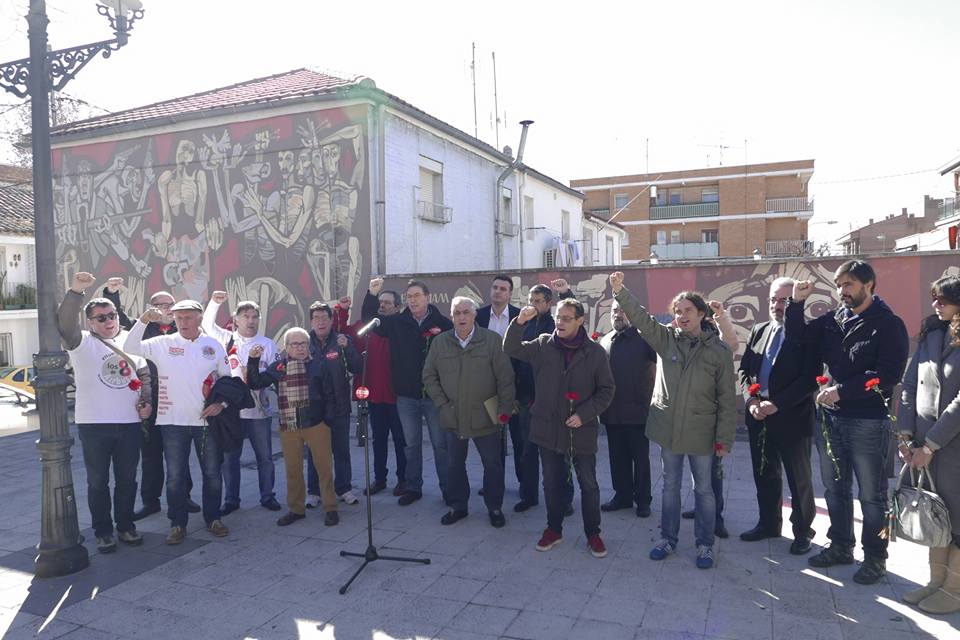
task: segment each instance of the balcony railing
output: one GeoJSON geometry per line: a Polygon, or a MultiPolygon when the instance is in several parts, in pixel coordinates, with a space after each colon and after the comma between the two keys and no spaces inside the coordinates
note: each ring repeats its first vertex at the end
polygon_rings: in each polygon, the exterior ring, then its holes
{"type": "Polygon", "coordinates": [[[589,210],[588,212],[591,216],[601,218],[605,220],[610,218],[610,209],[605,208],[603,209],[599,209],[589,210]]]}
{"type": "Polygon", "coordinates": [[[656,253],[659,259],[669,260],[670,259],[684,259],[711,258],[719,256],[719,243],[713,242],[705,243],[684,243],[656,244],[651,247],[652,251],[656,253]]]}
{"type": "Polygon", "coordinates": [[[938,205],[939,211],[938,218],[943,219],[952,217],[960,213],[960,201],[956,198],[946,198],[938,205]]]}
{"type": "Polygon", "coordinates": [[[504,236],[517,236],[520,229],[519,224],[501,220],[497,222],[497,233],[504,236]]]}
{"type": "Polygon", "coordinates": [[[650,208],[650,220],[698,217],[719,216],[719,203],[714,202],[712,203],[680,204],[654,206],[650,208]]]}
{"type": "Polygon", "coordinates": [[[452,208],[436,203],[419,200],[416,200],[416,207],[417,217],[423,220],[439,223],[448,223],[452,221],[452,208]]]}
{"type": "Polygon", "coordinates": [[[805,211],[814,212],[814,204],[813,200],[807,201],[806,197],[789,197],[787,198],[775,198],[766,200],[766,212],[770,213],[779,212],[800,212],[805,211]]]}
{"type": "Polygon", "coordinates": [[[0,290],[0,310],[37,309],[37,302],[36,287],[35,283],[11,282],[4,281],[0,290]]]}
{"type": "Polygon", "coordinates": [[[766,240],[764,255],[769,256],[803,256],[812,255],[814,250],[814,245],[813,241],[805,240],[766,240]]]}

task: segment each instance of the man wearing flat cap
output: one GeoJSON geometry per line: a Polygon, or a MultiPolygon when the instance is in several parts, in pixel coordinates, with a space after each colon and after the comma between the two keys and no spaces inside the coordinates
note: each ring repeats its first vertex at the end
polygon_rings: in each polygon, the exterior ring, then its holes
{"type": "Polygon", "coordinates": [[[167,544],[179,544],[185,537],[188,517],[186,480],[191,442],[196,450],[202,471],[202,512],[208,531],[219,538],[229,534],[221,519],[222,480],[221,475],[222,452],[210,429],[205,429],[206,418],[217,415],[226,407],[220,402],[205,407],[205,398],[217,377],[231,375],[224,347],[215,339],[201,332],[202,306],[194,300],[182,300],[171,307],[178,333],[158,336],[144,340],[143,335],[148,324],[160,318],[160,310],[149,308],[133,326],[124,343],[125,350],[130,354],[143,356],[154,362],[158,371],[159,399],[156,422],[162,434],[167,472],[167,490],[168,516],[171,521],[171,530],[166,540],[167,544]]]}

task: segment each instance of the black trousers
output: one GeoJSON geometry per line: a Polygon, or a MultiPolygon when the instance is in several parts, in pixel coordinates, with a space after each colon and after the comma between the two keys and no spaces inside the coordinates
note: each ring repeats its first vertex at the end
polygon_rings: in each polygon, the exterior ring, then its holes
{"type": "MultiPolygon", "coordinates": [[[[523,454],[526,442],[523,431],[521,427],[520,416],[514,413],[509,420],[509,434],[512,445],[514,461],[514,470],[518,483],[522,483],[524,466],[523,461],[523,454]]],[[[506,430],[501,436],[502,445],[501,452],[501,459],[502,463],[506,468],[507,440],[506,430]]]]}
{"type": "MultiPolygon", "coordinates": [[[[548,528],[562,535],[562,525],[569,502],[570,474],[569,463],[565,454],[540,447],[541,460],[543,469],[544,492],[547,510],[548,528]]],[[[574,459],[574,471],[580,487],[581,499],[581,512],[585,534],[589,536],[600,532],[601,513],[599,488],[596,476],[596,454],[575,454],[574,459]]]]}
{"type": "Polygon", "coordinates": [[[764,453],[766,460],[761,474],[761,455],[760,436],[763,424],[751,421],[748,425],[751,458],[759,511],[759,523],[769,534],[780,534],[782,526],[782,501],[783,487],[781,466],[785,472],[791,495],[792,511],[790,518],[792,525],[794,537],[808,538],[810,527],[816,514],[812,484],[811,457],[812,435],[798,435],[797,430],[790,425],[779,424],[766,429],[764,453]]]}
{"type": "Polygon", "coordinates": [[[505,489],[503,460],[500,454],[502,447],[502,434],[498,432],[475,438],[460,438],[454,431],[445,431],[448,463],[447,476],[447,502],[453,510],[467,511],[470,492],[466,463],[469,442],[472,440],[480,456],[483,467],[483,478],[484,500],[488,511],[501,510],[505,489]]]}
{"type": "MultiPolygon", "coordinates": [[[[158,504],[165,484],[163,444],[160,428],[151,423],[148,437],[144,438],[141,448],[141,481],[140,485],[141,501],[144,506],[158,504]]],[[[188,498],[192,491],[193,485],[188,465],[186,478],[188,498]]]]}
{"type": "Polygon", "coordinates": [[[608,438],[608,449],[613,488],[615,493],[613,501],[626,505],[635,504],[639,507],[648,508],[651,502],[651,474],[649,458],[649,441],[645,435],[645,424],[609,424],[605,425],[608,438]]]}

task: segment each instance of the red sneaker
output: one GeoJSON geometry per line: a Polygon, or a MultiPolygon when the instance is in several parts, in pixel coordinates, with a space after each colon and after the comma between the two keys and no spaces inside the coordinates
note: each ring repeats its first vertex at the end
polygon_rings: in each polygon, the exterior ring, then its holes
{"type": "Polygon", "coordinates": [[[599,534],[593,534],[588,537],[588,546],[592,555],[597,558],[601,558],[607,556],[607,550],[599,534]]]}
{"type": "Polygon", "coordinates": [[[538,542],[535,548],[539,551],[547,551],[551,549],[562,541],[562,535],[549,528],[547,528],[538,542]]]}

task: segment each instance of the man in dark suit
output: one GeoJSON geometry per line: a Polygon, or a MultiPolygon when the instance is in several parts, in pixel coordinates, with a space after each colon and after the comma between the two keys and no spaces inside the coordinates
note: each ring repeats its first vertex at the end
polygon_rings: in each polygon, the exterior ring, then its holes
{"type": "MultiPolygon", "coordinates": [[[[494,277],[491,285],[490,296],[491,303],[477,309],[476,324],[481,327],[496,332],[502,340],[510,323],[520,312],[519,308],[509,303],[513,290],[513,281],[508,275],[499,274],[494,277]]],[[[522,455],[525,440],[520,428],[519,415],[512,413],[509,422],[509,429],[511,440],[513,444],[515,473],[519,484],[522,480],[522,455]]],[[[500,457],[505,461],[506,451],[505,433],[500,457]]],[[[516,377],[518,373],[518,361],[511,359],[516,377]]]]}
{"type": "Polygon", "coordinates": [[[791,494],[794,542],[790,545],[790,553],[796,555],[808,554],[814,533],[810,527],[815,514],[810,457],[815,413],[813,396],[817,389],[816,377],[822,372],[815,348],[805,348],[799,341],[785,340],[783,326],[785,308],[791,295],[794,282],[791,278],[778,278],[771,284],[769,303],[770,321],[754,325],[740,363],[739,376],[746,409],[745,421],[748,428],[753,471],[759,509],[759,523],[752,529],[740,534],[743,541],[757,541],[781,536],[782,488],[781,463],[785,471],[791,494]],[[759,392],[750,393],[751,385],[759,385],[759,392]]]}

